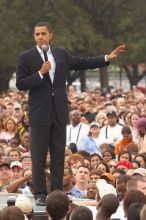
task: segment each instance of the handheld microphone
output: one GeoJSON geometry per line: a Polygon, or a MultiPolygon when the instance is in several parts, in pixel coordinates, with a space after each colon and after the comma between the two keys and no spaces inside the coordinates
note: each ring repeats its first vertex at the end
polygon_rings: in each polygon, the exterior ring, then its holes
{"type": "Polygon", "coordinates": [[[46,45],[42,45],[42,48],[41,46],[44,56],[45,62],[47,62],[48,61],[47,50],[48,49],[46,45]]]}

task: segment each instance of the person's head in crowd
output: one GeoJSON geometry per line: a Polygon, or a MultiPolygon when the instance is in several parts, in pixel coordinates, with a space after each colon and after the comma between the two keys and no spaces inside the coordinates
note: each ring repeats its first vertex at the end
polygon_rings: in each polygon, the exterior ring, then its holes
{"type": "Polygon", "coordinates": [[[28,112],[29,108],[28,101],[23,101],[22,104],[22,109],[24,113],[25,111],[28,112]]]}
{"type": "Polygon", "coordinates": [[[72,189],[73,185],[73,182],[74,178],[73,173],[71,169],[72,168],[65,167],[64,169],[63,184],[63,190],[64,192],[68,192],[72,189]]]}
{"type": "Polygon", "coordinates": [[[0,143],[0,155],[3,156],[5,155],[5,151],[2,145],[0,143]]]}
{"type": "Polygon", "coordinates": [[[79,166],[84,164],[84,159],[80,154],[76,153],[75,154],[71,154],[68,160],[69,167],[71,168],[74,174],[75,174],[75,173],[79,166]]]}
{"type": "Polygon", "coordinates": [[[2,131],[4,127],[3,126],[3,120],[4,119],[0,118],[0,133],[2,131]]]}
{"type": "Polygon", "coordinates": [[[23,171],[22,163],[19,161],[13,161],[10,166],[11,170],[11,181],[17,180],[18,179],[22,177],[23,171]]]}
{"type": "Polygon", "coordinates": [[[106,143],[104,143],[100,145],[100,151],[103,156],[104,151],[109,150],[110,150],[110,145],[106,143]]]}
{"type": "Polygon", "coordinates": [[[18,139],[14,137],[15,138],[12,138],[10,139],[8,144],[9,146],[9,147],[13,148],[17,148],[19,145],[19,140],[18,139]]]}
{"type": "Polygon", "coordinates": [[[125,127],[124,125],[121,131],[123,138],[123,140],[127,140],[132,139],[132,132],[129,126],[125,125],[125,127]]]}
{"type": "Polygon", "coordinates": [[[84,192],[85,188],[90,180],[90,171],[88,167],[84,165],[80,165],[82,166],[79,166],[76,172],[75,177],[76,185],[78,189],[81,189],[82,187],[82,192],[83,190],[84,192]]]}
{"type": "Polygon", "coordinates": [[[94,169],[90,171],[90,179],[91,181],[95,181],[96,182],[99,178],[100,180],[101,175],[102,177],[103,172],[99,170],[95,169],[94,169]]]}
{"type": "Polygon", "coordinates": [[[118,195],[119,200],[125,199],[124,198],[124,197],[127,191],[127,187],[126,189],[127,185],[127,182],[132,178],[130,176],[126,175],[122,175],[118,177],[117,177],[115,181],[116,190],[118,195]]]}
{"type": "Polygon", "coordinates": [[[140,167],[136,169],[135,169],[133,173],[133,177],[138,178],[142,177],[146,177],[146,169],[141,167],[140,167]]]}
{"type": "Polygon", "coordinates": [[[137,129],[137,122],[140,117],[140,113],[138,112],[132,112],[129,119],[130,121],[130,126],[133,128],[137,129]]]}
{"type": "Polygon", "coordinates": [[[89,136],[95,138],[97,138],[99,134],[100,130],[100,124],[96,123],[98,122],[93,121],[90,125],[89,136]]]}
{"type": "Polygon", "coordinates": [[[116,112],[114,111],[109,111],[109,113],[108,111],[106,115],[108,120],[108,125],[111,127],[115,127],[118,122],[118,117],[116,112]]]}
{"type": "Polygon", "coordinates": [[[134,159],[138,161],[140,163],[140,167],[146,168],[146,158],[145,154],[141,153],[140,153],[136,155],[134,159]]]}
{"type": "Polygon", "coordinates": [[[85,150],[79,150],[78,153],[79,154],[84,158],[90,158],[90,153],[85,150]]]}
{"type": "Polygon", "coordinates": [[[95,169],[102,171],[104,173],[110,173],[110,171],[108,165],[108,164],[103,161],[101,161],[97,163],[94,168],[95,169]]]}
{"type": "Polygon", "coordinates": [[[99,122],[100,127],[103,127],[105,124],[106,119],[107,121],[106,114],[104,112],[100,112],[96,115],[95,120],[95,122],[96,120],[98,124],[99,122]]]}
{"type": "Polygon", "coordinates": [[[13,160],[18,161],[21,159],[21,154],[19,150],[15,148],[9,150],[7,155],[13,159],[13,160]]]}
{"type": "Polygon", "coordinates": [[[8,144],[6,140],[4,139],[0,139],[0,145],[2,145],[5,152],[6,152],[7,148],[8,148],[8,144]]]}
{"type": "Polygon", "coordinates": [[[127,151],[131,153],[132,157],[133,160],[134,158],[138,153],[138,146],[136,144],[132,143],[130,144],[128,144],[127,147],[127,151]]]}
{"type": "Polygon", "coordinates": [[[140,220],[145,220],[146,214],[146,204],[144,205],[143,206],[140,212],[140,220]]]}
{"type": "Polygon", "coordinates": [[[95,199],[95,198],[97,191],[96,182],[95,181],[91,181],[87,184],[86,189],[87,193],[85,194],[87,194],[87,198],[90,199],[95,199]]]}
{"type": "Polygon", "coordinates": [[[69,166],[68,161],[70,157],[71,153],[72,152],[67,152],[65,151],[64,165],[65,167],[69,166]]]}
{"type": "Polygon", "coordinates": [[[109,168],[111,173],[116,169],[117,161],[113,159],[109,161],[108,164],[109,168]]]}
{"type": "Polygon", "coordinates": [[[119,153],[118,157],[118,161],[126,160],[131,162],[132,158],[132,157],[131,153],[127,150],[121,150],[119,153]]]}
{"type": "Polygon", "coordinates": [[[20,137],[20,145],[22,145],[28,152],[30,148],[30,140],[29,142],[30,138],[29,140],[30,136],[28,131],[24,131],[20,137]]]}
{"type": "Polygon", "coordinates": [[[71,124],[75,127],[76,126],[80,123],[81,117],[81,113],[77,110],[72,110],[70,113],[70,120],[71,124]]]}
{"type": "Polygon", "coordinates": [[[13,206],[10,206],[3,208],[1,212],[0,219],[3,220],[24,220],[26,219],[23,212],[19,207],[13,206]]]}
{"type": "Polygon", "coordinates": [[[79,112],[84,113],[86,109],[85,107],[85,103],[83,98],[78,98],[76,101],[78,111],[81,111],[79,112]]]}
{"type": "Polygon", "coordinates": [[[25,111],[22,116],[21,120],[22,124],[22,126],[28,128],[29,126],[29,120],[28,113],[29,112],[25,111]]]}
{"type": "Polygon", "coordinates": [[[124,200],[123,205],[126,218],[128,215],[128,210],[131,204],[136,203],[134,202],[145,204],[146,202],[146,196],[141,191],[137,190],[131,190],[127,192],[124,198],[124,200]]]}
{"type": "Polygon", "coordinates": [[[146,177],[140,177],[138,178],[132,178],[132,179],[128,181],[127,186],[127,191],[135,190],[135,189],[140,191],[144,193],[146,197],[146,177]]]}
{"type": "Polygon", "coordinates": [[[113,175],[110,173],[105,173],[103,174],[102,174],[100,179],[102,179],[106,180],[107,183],[113,185],[114,186],[115,179],[113,175]]]}
{"type": "Polygon", "coordinates": [[[87,119],[84,115],[81,115],[81,119],[80,122],[85,124],[89,124],[88,120],[87,119]]]}
{"type": "Polygon", "coordinates": [[[32,163],[30,153],[24,153],[21,159],[21,164],[22,162],[23,169],[30,168],[32,167],[32,163]]]}
{"type": "Polygon", "coordinates": [[[69,220],[93,220],[93,216],[92,211],[87,207],[83,206],[79,206],[75,208],[72,212],[70,216],[69,220]]]}
{"type": "Polygon", "coordinates": [[[146,119],[144,116],[143,118],[139,118],[137,121],[137,129],[139,133],[143,138],[146,133],[146,119]]]}
{"type": "Polygon", "coordinates": [[[126,171],[126,175],[130,176],[131,178],[134,172],[134,169],[132,168],[131,168],[126,171]]]}
{"type": "Polygon", "coordinates": [[[84,160],[84,165],[89,167],[89,169],[91,169],[90,164],[90,157],[85,157],[84,160]]]}
{"type": "Polygon", "coordinates": [[[125,113],[124,120],[126,125],[130,126],[130,121],[131,113],[132,112],[128,111],[125,113]]]}
{"type": "Polygon", "coordinates": [[[70,210],[70,202],[68,197],[64,192],[57,190],[56,190],[52,192],[47,196],[46,201],[46,211],[51,219],[61,220],[61,219],[65,218],[67,214],[70,210]]]}
{"type": "Polygon", "coordinates": [[[125,106],[125,98],[121,97],[119,97],[120,98],[117,98],[116,102],[118,109],[119,107],[120,106],[125,106]]]}
{"type": "Polygon", "coordinates": [[[21,211],[25,214],[28,219],[29,220],[31,220],[34,214],[33,211],[33,206],[30,199],[24,195],[22,194],[23,195],[18,195],[16,199],[15,206],[21,209],[21,211]]]}
{"type": "Polygon", "coordinates": [[[5,106],[6,107],[5,111],[5,115],[7,118],[12,117],[13,117],[14,113],[14,104],[12,102],[8,102],[5,106]]]}
{"type": "Polygon", "coordinates": [[[101,220],[110,219],[111,215],[115,213],[119,205],[119,203],[118,199],[115,195],[111,194],[108,194],[102,197],[104,198],[101,199],[101,203],[99,209],[98,207],[98,212],[96,218],[96,220],[101,220]]]}
{"type": "Polygon", "coordinates": [[[135,169],[140,168],[140,164],[139,161],[135,160],[133,160],[131,161],[133,169],[135,169]]]}
{"type": "Polygon", "coordinates": [[[107,164],[110,160],[115,159],[115,155],[113,151],[111,150],[105,150],[102,155],[103,159],[107,164]]]}
{"type": "Polygon", "coordinates": [[[5,120],[4,124],[4,128],[6,132],[10,133],[14,133],[15,134],[17,127],[16,123],[13,118],[9,118],[5,120]]]}
{"type": "Polygon", "coordinates": [[[136,203],[132,203],[129,208],[128,211],[128,216],[127,214],[128,220],[141,220],[140,217],[140,213],[144,205],[145,204],[134,202],[136,203]]]}
{"type": "Polygon", "coordinates": [[[4,161],[0,161],[0,186],[4,186],[2,185],[6,184],[10,182],[11,173],[10,172],[10,164],[4,161]]]}
{"type": "Polygon", "coordinates": [[[132,112],[138,111],[136,104],[137,103],[134,103],[129,106],[129,111],[132,112]]]}
{"type": "Polygon", "coordinates": [[[112,175],[114,176],[115,180],[118,176],[124,175],[127,173],[123,170],[118,168],[119,169],[115,169],[112,173],[112,175]]]}
{"type": "Polygon", "coordinates": [[[132,166],[131,162],[130,162],[127,160],[122,160],[118,162],[116,166],[118,169],[121,169],[125,171],[126,173],[127,171],[127,170],[132,168],[132,166]]]}
{"type": "Polygon", "coordinates": [[[91,154],[90,157],[91,169],[94,169],[95,165],[102,160],[101,156],[99,154],[93,153],[95,154],[91,154]]]}

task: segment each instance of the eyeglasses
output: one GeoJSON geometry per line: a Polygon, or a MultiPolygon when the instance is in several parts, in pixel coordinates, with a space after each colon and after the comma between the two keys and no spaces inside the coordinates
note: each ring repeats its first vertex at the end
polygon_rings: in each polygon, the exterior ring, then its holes
{"type": "Polygon", "coordinates": [[[116,168],[116,165],[109,164],[109,166],[108,164],[109,168],[116,168]]]}

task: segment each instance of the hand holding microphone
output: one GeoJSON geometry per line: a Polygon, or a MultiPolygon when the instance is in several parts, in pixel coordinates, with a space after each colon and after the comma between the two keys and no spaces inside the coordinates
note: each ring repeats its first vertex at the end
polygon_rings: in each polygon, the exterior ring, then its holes
{"type": "Polygon", "coordinates": [[[50,69],[51,71],[51,64],[48,60],[47,53],[47,46],[46,45],[42,45],[42,50],[44,55],[45,61],[42,66],[39,72],[43,75],[47,74],[49,71],[50,69]]]}

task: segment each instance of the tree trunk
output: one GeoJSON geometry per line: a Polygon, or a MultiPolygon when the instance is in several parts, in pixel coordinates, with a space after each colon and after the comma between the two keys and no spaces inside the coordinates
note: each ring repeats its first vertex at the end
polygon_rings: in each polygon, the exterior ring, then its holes
{"type": "Polygon", "coordinates": [[[108,68],[106,67],[102,67],[104,68],[100,68],[100,77],[101,89],[105,88],[108,89],[109,87],[109,81],[108,72],[108,68]]]}
{"type": "Polygon", "coordinates": [[[0,77],[0,92],[7,91],[9,88],[9,79],[6,79],[2,77],[0,77]]]}

